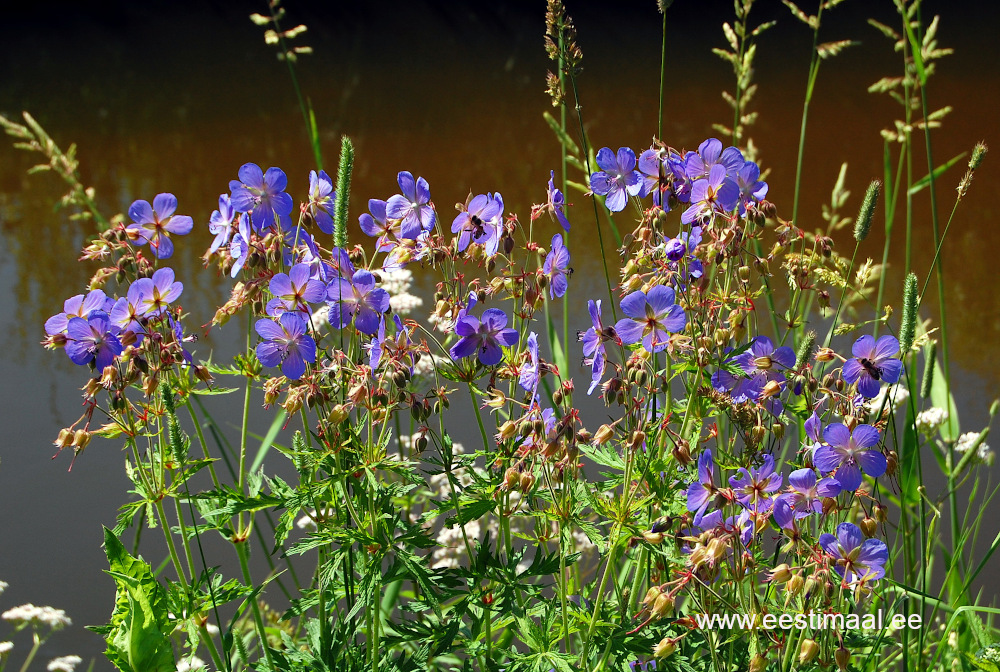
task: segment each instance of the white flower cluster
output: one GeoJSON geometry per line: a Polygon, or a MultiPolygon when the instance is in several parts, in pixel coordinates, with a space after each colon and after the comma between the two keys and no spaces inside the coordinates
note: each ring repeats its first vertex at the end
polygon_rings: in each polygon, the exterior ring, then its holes
{"type": "Polygon", "coordinates": [[[0,616],[3,620],[22,626],[29,624],[33,626],[40,624],[46,625],[56,631],[73,623],[64,610],[45,606],[36,606],[29,603],[8,610],[0,616]]]}
{"type": "Polygon", "coordinates": [[[13,643],[9,641],[0,642],[0,659],[7,655],[13,648],[13,643]]]}
{"type": "Polygon", "coordinates": [[[476,543],[480,535],[480,523],[476,520],[471,520],[464,525],[464,536],[462,526],[449,527],[442,528],[435,539],[440,546],[432,552],[432,568],[458,568],[460,564],[460,559],[466,553],[465,534],[468,538],[471,545],[476,543]]]}
{"type": "Polygon", "coordinates": [[[0,581],[0,595],[2,595],[5,590],[9,587],[9,583],[2,581],[0,581]]]}
{"type": "Polygon", "coordinates": [[[55,658],[48,663],[47,670],[50,672],[74,672],[76,666],[82,662],[82,658],[80,656],[72,655],[55,658]]]}
{"type": "Polygon", "coordinates": [[[411,271],[406,269],[398,269],[396,270],[379,272],[382,278],[381,287],[387,291],[390,296],[390,305],[393,311],[402,316],[408,315],[423,305],[423,300],[419,297],[411,294],[407,291],[411,288],[413,275],[411,271]]]}
{"type": "MultiPolygon", "coordinates": [[[[981,433],[975,432],[968,432],[961,435],[955,445],[955,450],[961,453],[964,453],[970,450],[975,442],[979,439],[981,433]]],[[[977,456],[979,460],[989,466],[994,462],[994,453],[984,441],[979,444],[977,451],[977,456]]]]}
{"type": "Polygon", "coordinates": [[[443,366],[449,361],[447,358],[439,356],[435,354],[421,353],[420,360],[415,364],[413,372],[415,376],[430,376],[434,374],[435,369],[443,366]]]}
{"type": "Polygon", "coordinates": [[[185,658],[178,662],[176,670],[178,672],[194,672],[206,670],[206,663],[196,656],[192,656],[185,658]]]}
{"type": "Polygon", "coordinates": [[[922,433],[929,436],[938,430],[944,423],[948,421],[949,415],[946,410],[938,407],[932,407],[918,413],[916,420],[916,425],[918,430],[922,433]]]}
{"type": "Polygon", "coordinates": [[[868,402],[868,407],[871,412],[876,413],[883,408],[883,402],[887,408],[891,407],[895,410],[900,409],[909,398],[909,391],[906,386],[899,384],[895,384],[881,388],[878,395],[868,402]]]}

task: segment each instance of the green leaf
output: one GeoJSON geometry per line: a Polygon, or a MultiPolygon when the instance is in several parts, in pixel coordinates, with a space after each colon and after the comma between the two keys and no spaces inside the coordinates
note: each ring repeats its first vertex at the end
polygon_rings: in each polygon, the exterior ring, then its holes
{"type": "Polygon", "coordinates": [[[944,376],[939,363],[935,361],[934,368],[934,378],[931,388],[931,399],[933,406],[947,410],[949,419],[940,427],[940,436],[945,441],[956,441],[960,433],[959,417],[954,397],[950,392],[947,380],[944,376]]]}
{"type": "Polygon", "coordinates": [[[906,17],[904,24],[907,38],[910,45],[911,53],[921,86],[925,86],[927,81],[927,76],[922,57],[922,50],[920,42],[916,37],[910,20],[906,17]]]}
{"type": "Polygon", "coordinates": [[[276,437],[284,424],[287,413],[283,408],[276,415],[267,433],[261,443],[250,469],[251,472],[255,472],[260,468],[276,437]]]}
{"type": "MultiPolygon", "coordinates": [[[[933,177],[935,181],[951,167],[960,161],[966,156],[967,152],[963,152],[957,155],[945,163],[935,168],[933,172],[933,177]]],[[[928,174],[913,183],[908,189],[907,194],[912,196],[930,185],[931,181],[931,174],[928,174]]]]}
{"type": "Polygon", "coordinates": [[[162,586],[156,581],[148,564],[131,556],[110,529],[104,528],[104,544],[110,567],[109,573],[115,580],[117,592],[115,607],[110,624],[105,629],[105,639],[108,645],[106,655],[123,672],[173,672],[176,667],[169,634],[174,629],[167,611],[166,595],[162,586]]]}

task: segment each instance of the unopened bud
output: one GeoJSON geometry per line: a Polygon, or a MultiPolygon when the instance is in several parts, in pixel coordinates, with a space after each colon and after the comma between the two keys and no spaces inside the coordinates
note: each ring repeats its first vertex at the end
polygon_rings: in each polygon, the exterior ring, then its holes
{"type": "Polygon", "coordinates": [[[598,429],[594,435],[593,441],[594,445],[602,445],[611,439],[615,433],[613,429],[609,424],[604,424],[598,429]]]}
{"type": "Polygon", "coordinates": [[[91,433],[83,429],[79,429],[74,433],[72,445],[76,448],[77,452],[84,450],[89,443],[91,438],[91,433]]]}
{"type": "Polygon", "coordinates": [[[648,542],[654,545],[659,545],[663,540],[664,535],[658,532],[645,531],[643,534],[643,538],[648,542]]]}
{"type": "Polygon", "coordinates": [[[749,281],[750,277],[750,268],[746,265],[739,267],[738,272],[739,277],[741,281],[745,283],[749,281]]]}
{"type": "Polygon", "coordinates": [[[516,423],[512,420],[508,420],[502,424],[498,434],[501,440],[507,440],[514,437],[516,435],[517,431],[516,423]]]}
{"type": "Polygon", "coordinates": [[[61,429],[54,444],[61,449],[72,445],[74,437],[74,432],[67,428],[61,429]]]}
{"type": "Polygon", "coordinates": [[[103,369],[101,377],[101,386],[109,387],[118,379],[118,369],[113,365],[109,365],[103,369]]]}
{"type": "Polygon", "coordinates": [[[656,599],[651,609],[654,616],[658,618],[662,618],[668,615],[673,611],[674,605],[674,600],[666,593],[661,593],[656,599]]]}
{"type": "Polygon", "coordinates": [[[328,422],[335,424],[339,424],[348,417],[350,410],[348,406],[343,404],[337,404],[332,408],[327,417],[328,422]]]}
{"type": "Polygon", "coordinates": [[[520,488],[521,492],[525,493],[529,493],[532,489],[536,479],[533,474],[529,473],[525,473],[520,475],[520,488]]]}
{"type": "Polygon", "coordinates": [[[835,352],[831,349],[827,347],[821,347],[817,352],[815,356],[815,360],[819,362],[825,362],[832,361],[835,357],[835,352]]]}
{"type": "Polygon", "coordinates": [[[803,639],[800,645],[798,658],[800,665],[805,665],[815,659],[820,650],[819,646],[813,639],[803,639]]]}
{"type": "Polygon", "coordinates": [[[774,380],[769,380],[766,384],[763,389],[761,394],[761,398],[767,398],[779,394],[781,391],[781,387],[780,383],[774,380]]]}
{"type": "Polygon", "coordinates": [[[851,655],[849,651],[844,647],[840,647],[835,652],[834,656],[836,664],[839,670],[846,672],[849,666],[851,655]]]}
{"type": "Polygon", "coordinates": [[[865,517],[860,523],[859,527],[865,535],[865,536],[870,538],[874,536],[877,530],[877,523],[875,519],[870,517],[865,517]]]}
{"type": "Polygon", "coordinates": [[[786,563],[782,563],[773,569],[770,575],[770,581],[781,584],[788,582],[792,576],[789,565],[786,563]]]}
{"type": "Polygon", "coordinates": [[[791,595],[797,595],[803,588],[805,581],[801,573],[794,573],[785,584],[785,593],[791,595]]]}
{"type": "Polygon", "coordinates": [[[766,657],[759,653],[756,653],[751,659],[748,668],[748,672],[762,672],[766,669],[767,663],[766,657]]]}
{"type": "Polygon", "coordinates": [[[658,659],[663,659],[668,657],[676,651],[677,647],[675,639],[667,637],[663,639],[654,647],[653,652],[654,657],[658,659]]]}

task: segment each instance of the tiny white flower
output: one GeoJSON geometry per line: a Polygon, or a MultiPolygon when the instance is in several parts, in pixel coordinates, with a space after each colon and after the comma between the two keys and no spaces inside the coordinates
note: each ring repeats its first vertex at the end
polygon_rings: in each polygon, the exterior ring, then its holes
{"type": "Polygon", "coordinates": [[[206,663],[196,656],[191,656],[188,658],[183,659],[177,663],[177,672],[194,672],[206,669],[206,663]]]}
{"type": "Polygon", "coordinates": [[[56,658],[50,661],[47,667],[48,672],[74,672],[76,666],[82,662],[82,658],[75,655],[69,655],[56,658]]]}
{"type": "Polygon", "coordinates": [[[918,430],[922,433],[929,436],[935,432],[948,420],[949,416],[948,412],[944,409],[937,407],[932,407],[918,413],[916,420],[916,425],[918,430]]]}
{"type": "Polygon", "coordinates": [[[36,625],[48,625],[52,630],[57,630],[72,624],[71,619],[67,616],[65,611],[46,606],[39,607],[29,603],[8,610],[0,616],[3,620],[22,626],[29,624],[36,625]]]}
{"type": "Polygon", "coordinates": [[[9,587],[9,583],[2,581],[0,581],[0,595],[2,595],[5,590],[9,587]]]}
{"type": "Polygon", "coordinates": [[[14,647],[13,643],[9,641],[0,642],[0,657],[6,656],[14,647]]]}
{"type": "MultiPolygon", "coordinates": [[[[961,435],[955,445],[955,450],[961,453],[964,453],[971,449],[974,443],[979,439],[980,433],[976,432],[968,432],[961,435]]],[[[988,466],[992,465],[994,458],[994,453],[985,441],[979,444],[977,451],[977,458],[988,466]]]]}

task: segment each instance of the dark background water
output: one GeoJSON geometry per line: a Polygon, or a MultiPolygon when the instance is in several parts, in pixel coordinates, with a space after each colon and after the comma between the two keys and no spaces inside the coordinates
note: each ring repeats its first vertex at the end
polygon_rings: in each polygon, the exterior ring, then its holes
{"type": "MultiPolygon", "coordinates": [[[[66,3],[5,4],[0,25],[0,111],[12,117],[29,110],[63,148],[78,143],[83,181],[94,186],[106,213],[124,212],[133,200],[171,191],[200,228],[179,244],[172,264],[183,281],[190,324],[205,324],[231,284],[200,268],[199,256],[210,240],[205,222],[240,165],[248,160],[285,169],[294,198],[302,199],[313,162],[286,67],[246,16],[267,9],[263,2],[66,3]]],[[[358,150],[351,206],[352,222],[369,198],[395,193],[395,173],[406,169],[427,178],[440,213],[449,222],[450,205],[468,194],[500,190],[508,208],[526,219],[532,203],[542,201],[549,169],[557,168],[558,148],[541,115],[545,109],[544,2],[288,3],[284,28],[305,22],[310,29],[298,42],[315,48],[297,67],[303,89],[316,111],[328,168],[334,166],[342,132],[351,135],[358,150]]],[[[0,292],[3,440],[0,455],[0,579],[12,584],[0,601],[0,609],[30,601],[66,608],[76,625],[47,645],[44,655],[98,655],[102,642],[78,626],[106,621],[112,606],[112,581],[103,573],[100,524],[111,526],[128,489],[118,446],[96,440],[67,473],[68,457],[50,461],[57,430],[77,419],[83,374],[62,355],[38,348],[44,319],[59,310],[64,299],[82,290],[93,269],[74,261],[89,229],[52,208],[63,187],[53,175],[25,176],[35,159],[0,142],[0,292]]],[[[869,15],[896,26],[891,3],[846,2],[827,16],[820,40],[855,39],[862,43],[821,66],[807,140],[800,226],[823,227],[820,213],[843,161],[849,163],[847,185],[853,194],[844,214],[852,215],[869,180],[881,176],[882,143],[878,133],[901,114],[895,102],[866,92],[869,83],[900,72],[899,59],[886,39],[864,22],[869,15]]],[[[996,290],[996,157],[988,155],[949,235],[943,259],[947,279],[950,333],[963,430],[981,430],[990,401],[1000,394],[1000,299],[996,290]]],[[[585,56],[580,88],[584,122],[594,145],[645,147],[656,132],[661,19],[651,2],[569,4],[585,56]]],[[[938,42],[957,53],[941,61],[928,89],[931,109],[950,104],[955,109],[932,138],[938,164],[983,139],[996,142],[1000,100],[997,35],[1000,13],[995,4],[928,2],[924,14],[943,13],[938,42]]],[[[709,49],[724,46],[720,22],[733,20],[731,2],[677,0],[667,14],[670,48],[663,136],[672,146],[693,148],[730,116],[718,92],[732,88],[732,72],[709,49]]],[[[760,39],[756,71],[758,123],[749,130],[770,173],[770,199],[790,218],[800,114],[812,37],[781,4],[767,1],[754,8],[751,24],[775,18],[779,25],[760,39]]],[[[593,224],[587,199],[572,193],[574,299],[580,302],[570,327],[585,326],[584,300],[600,291],[598,250],[584,230],[593,224]]],[[[914,269],[923,280],[933,255],[925,193],[916,198],[914,269]]],[[[224,357],[241,338],[238,326],[228,325],[203,338],[198,351],[224,357]]],[[[897,304],[902,282],[901,219],[888,270],[887,301],[897,304]]],[[[942,178],[940,212],[946,218],[960,167],[942,178]]],[[[881,260],[883,238],[877,228],[858,254],[881,260]]],[[[159,531],[146,531],[144,553],[159,558],[159,531]]],[[[937,302],[931,287],[923,317],[937,302]]],[[[914,174],[927,172],[921,157],[914,174]]],[[[263,412],[254,427],[267,427],[263,412]]]]}

